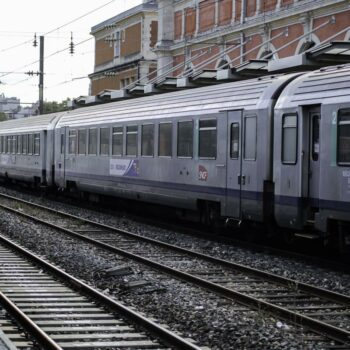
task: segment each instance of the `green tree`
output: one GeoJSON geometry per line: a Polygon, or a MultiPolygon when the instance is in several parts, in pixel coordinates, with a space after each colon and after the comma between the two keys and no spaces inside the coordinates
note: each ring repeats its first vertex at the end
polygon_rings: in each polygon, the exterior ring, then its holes
{"type": "Polygon", "coordinates": [[[68,109],[67,104],[70,100],[68,97],[67,99],[62,101],[62,102],[53,101],[49,102],[45,101],[44,104],[44,114],[54,113],[56,112],[65,111],[68,109]]]}
{"type": "Polygon", "coordinates": [[[0,122],[3,121],[8,120],[8,119],[5,113],[1,112],[0,113],[0,122]]]}

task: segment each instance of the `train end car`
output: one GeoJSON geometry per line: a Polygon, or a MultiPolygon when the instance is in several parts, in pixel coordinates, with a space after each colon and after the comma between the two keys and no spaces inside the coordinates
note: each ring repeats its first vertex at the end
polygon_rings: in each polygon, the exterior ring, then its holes
{"type": "Polygon", "coordinates": [[[4,121],[0,123],[0,176],[5,179],[18,182],[25,182],[34,185],[45,185],[53,183],[53,131],[56,123],[62,113],[55,113],[40,116],[4,121]]]}

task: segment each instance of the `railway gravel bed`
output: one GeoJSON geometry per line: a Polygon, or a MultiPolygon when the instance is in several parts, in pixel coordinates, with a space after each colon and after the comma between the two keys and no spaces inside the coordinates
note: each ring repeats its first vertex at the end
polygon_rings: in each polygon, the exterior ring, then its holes
{"type": "MultiPolygon", "coordinates": [[[[143,306],[159,319],[159,315],[169,324],[175,319],[183,320],[185,314],[185,320],[184,324],[177,325],[187,336],[202,339],[202,343],[213,348],[226,348],[227,344],[238,346],[256,348],[277,348],[304,349],[308,348],[317,349],[328,348],[336,344],[327,342],[321,337],[310,334],[301,334],[302,330],[291,326],[267,316],[263,313],[252,312],[243,307],[213,296],[202,291],[194,290],[190,293],[192,288],[187,285],[174,280],[172,281],[156,274],[152,271],[148,271],[142,266],[118,259],[114,265],[110,263],[114,257],[109,254],[108,264],[105,259],[102,266],[94,266],[86,277],[86,271],[82,272],[87,280],[93,278],[94,283],[120,298],[138,296],[138,303],[143,303],[150,298],[153,302],[143,306]],[[134,272],[130,275],[123,274],[114,281],[110,274],[105,272],[113,266],[126,266],[134,272]],[[168,312],[176,306],[181,309],[180,313],[168,312]],[[182,305],[174,305],[173,301],[180,301],[182,305]],[[154,295],[158,296],[156,305],[154,301],[154,295]],[[181,292],[176,291],[176,284],[181,292]],[[184,304],[189,306],[189,310],[185,308],[184,304]],[[169,300],[168,292],[172,292],[169,300]],[[198,296],[203,295],[203,300],[198,296]],[[281,343],[281,335],[284,339],[281,343]],[[276,337],[276,342],[272,341],[276,337]]],[[[80,264],[77,264],[76,258],[84,252],[82,248],[85,244],[79,243],[70,257],[75,263],[75,271],[86,269],[86,263],[95,265],[98,255],[94,252],[100,250],[95,248],[86,248],[87,256],[79,260],[80,264]]],[[[64,260],[68,257],[62,257],[61,252],[54,244],[51,254],[58,256],[64,260]]],[[[74,240],[68,239],[69,244],[73,245],[74,240]]],[[[10,230],[16,236],[15,230],[10,230]]],[[[61,242],[62,237],[56,239],[61,242]]],[[[37,239],[33,241],[38,245],[37,239]]],[[[45,244],[41,249],[45,249],[45,244]]],[[[99,252],[103,255],[107,253],[99,252]]],[[[43,240],[47,242],[47,238],[43,240]]]]}
{"type": "Polygon", "coordinates": [[[260,252],[223,243],[191,236],[187,234],[140,223],[127,217],[125,213],[118,217],[86,209],[82,209],[74,205],[65,204],[58,202],[8,189],[0,186],[0,193],[11,195],[39,204],[44,205],[56,210],[65,212],[107,225],[113,226],[136,233],[140,235],[203,253],[265,271],[271,272],[281,276],[327,289],[335,292],[350,295],[350,274],[335,270],[331,268],[320,267],[315,263],[310,262],[269,253],[260,252]]]}
{"type": "MultiPolygon", "coordinates": [[[[51,264],[34,255],[6,238],[0,234],[0,302],[10,315],[19,322],[24,329],[34,338],[35,348],[47,350],[78,349],[92,350],[97,349],[120,349],[133,350],[150,349],[165,350],[176,349],[201,350],[197,346],[147,319],[124,305],[117,303],[51,264]]],[[[13,333],[13,327],[9,327],[9,321],[1,322],[1,329],[9,339],[17,341],[13,345],[22,348],[33,348],[29,343],[19,342],[17,338],[13,333]]]]}

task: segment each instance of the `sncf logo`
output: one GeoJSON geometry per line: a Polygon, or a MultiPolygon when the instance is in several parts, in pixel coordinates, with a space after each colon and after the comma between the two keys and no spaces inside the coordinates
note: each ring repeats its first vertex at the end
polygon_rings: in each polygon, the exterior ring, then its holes
{"type": "Polygon", "coordinates": [[[198,172],[198,179],[201,181],[207,181],[208,177],[208,172],[207,170],[204,166],[200,165],[199,165],[198,172]]]}

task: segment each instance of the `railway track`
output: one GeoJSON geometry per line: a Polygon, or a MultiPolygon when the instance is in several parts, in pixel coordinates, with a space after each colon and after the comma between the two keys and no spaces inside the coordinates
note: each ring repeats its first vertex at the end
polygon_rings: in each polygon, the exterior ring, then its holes
{"type": "Polygon", "coordinates": [[[144,237],[122,230],[57,211],[8,196],[1,195],[1,207],[51,227],[115,253],[139,262],[177,278],[196,285],[255,309],[272,314],[294,324],[304,326],[313,331],[337,341],[337,348],[350,348],[350,297],[286,278],[196,252],[144,237]]]}
{"type": "MultiPolygon", "coordinates": [[[[158,325],[123,305],[109,298],[61,270],[0,235],[0,303],[34,340],[34,346],[45,350],[60,349],[165,349],[170,348],[200,350],[197,346],[158,325]]],[[[1,329],[12,342],[13,349],[31,348],[31,343],[23,337],[9,321],[0,319],[1,329]]]]}

